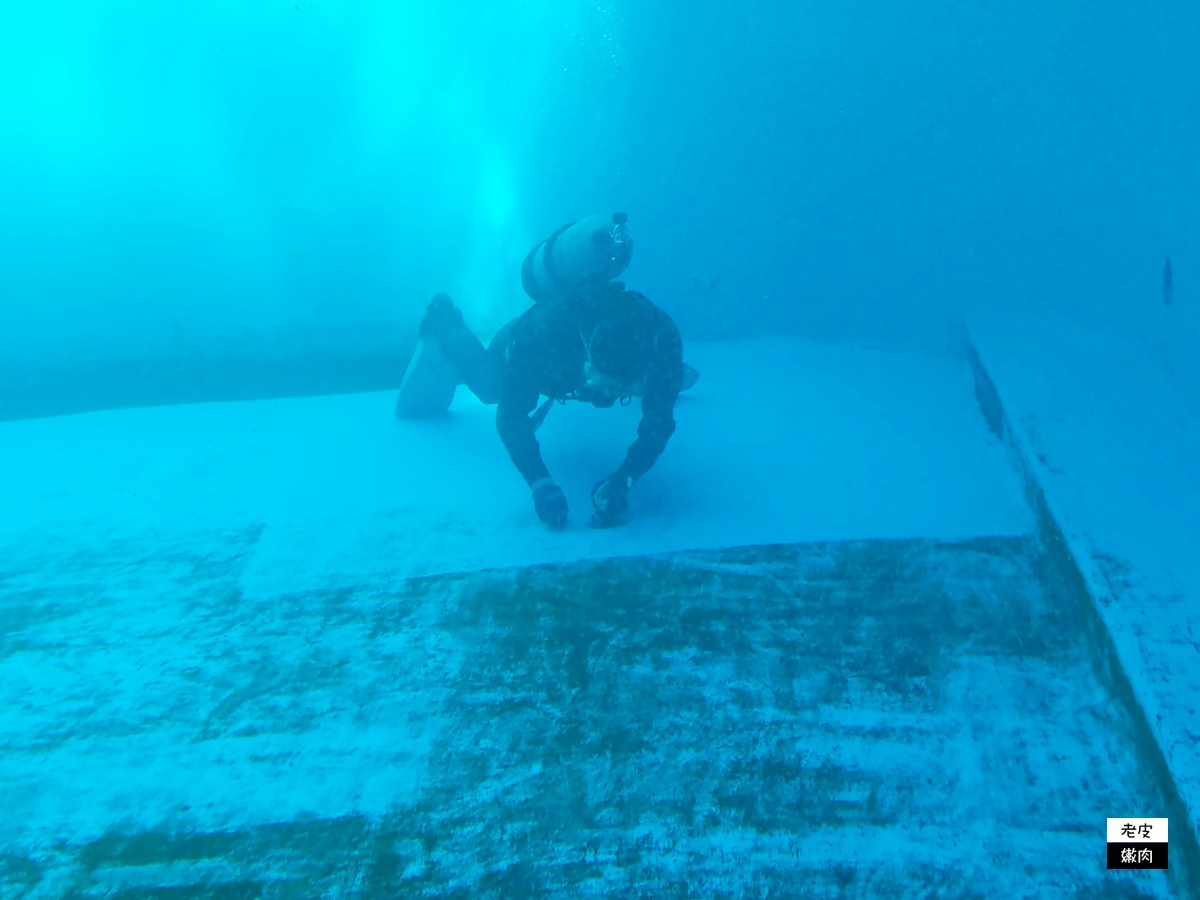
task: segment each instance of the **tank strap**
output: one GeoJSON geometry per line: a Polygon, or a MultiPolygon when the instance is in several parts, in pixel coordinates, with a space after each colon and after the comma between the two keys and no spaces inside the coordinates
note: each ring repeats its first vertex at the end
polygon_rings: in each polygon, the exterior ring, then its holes
{"type": "Polygon", "coordinates": [[[533,262],[544,241],[535,246],[531,252],[527,254],[522,264],[521,273],[522,284],[528,296],[536,302],[546,299],[547,295],[541,288],[533,274],[533,262]]]}
{"type": "Polygon", "coordinates": [[[553,291],[545,290],[534,276],[533,265],[540,249],[542,253],[542,265],[552,284],[558,287],[561,283],[554,262],[553,250],[557,238],[575,223],[571,222],[560,227],[547,238],[534,247],[526,256],[522,264],[521,276],[523,288],[534,302],[551,301],[555,296],[553,291]]]}
{"type": "Polygon", "coordinates": [[[553,284],[560,287],[561,281],[554,260],[554,248],[558,237],[575,223],[570,222],[555,230],[543,243],[543,268],[553,284]]]}

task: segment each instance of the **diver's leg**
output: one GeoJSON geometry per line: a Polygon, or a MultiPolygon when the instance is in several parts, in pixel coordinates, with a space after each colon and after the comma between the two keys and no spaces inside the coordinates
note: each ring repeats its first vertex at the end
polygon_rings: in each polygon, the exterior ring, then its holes
{"type": "Polygon", "coordinates": [[[453,367],[457,383],[471,385],[472,375],[483,363],[486,352],[482,343],[470,330],[464,321],[462,315],[448,295],[439,292],[431,301],[419,328],[419,338],[434,343],[453,367]]]}
{"type": "Polygon", "coordinates": [[[423,340],[435,342],[454,369],[457,383],[464,384],[486,405],[498,403],[510,343],[520,317],[509,322],[495,335],[486,349],[481,341],[467,327],[460,312],[447,294],[438,294],[432,299],[418,332],[423,340]]]}
{"type": "Polygon", "coordinates": [[[466,383],[473,391],[478,378],[477,373],[486,364],[486,351],[483,345],[464,323],[462,316],[448,295],[439,293],[430,302],[419,328],[419,340],[407,368],[398,394],[395,415],[402,419],[422,418],[443,414],[450,408],[458,385],[466,383]]]}
{"type": "Polygon", "coordinates": [[[470,372],[471,378],[466,382],[468,386],[481,402],[489,405],[498,403],[505,369],[508,361],[508,350],[519,316],[505,325],[492,339],[482,357],[477,362],[470,372]]]}

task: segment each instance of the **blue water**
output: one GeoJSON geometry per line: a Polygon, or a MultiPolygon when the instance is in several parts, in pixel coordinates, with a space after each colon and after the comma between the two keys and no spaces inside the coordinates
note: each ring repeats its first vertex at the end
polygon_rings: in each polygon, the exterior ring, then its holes
{"type": "Polygon", "coordinates": [[[0,198],[0,373],[8,416],[80,406],[379,387],[396,383],[422,304],[436,289],[450,290],[482,331],[496,327],[524,305],[515,270],[526,249],[556,226],[596,210],[626,209],[638,245],[628,279],[673,314],[688,337],[915,330],[969,307],[1054,306],[1087,314],[1160,303],[1163,259],[1173,258],[1177,307],[1196,302],[1200,247],[1200,66],[1200,9],[1181,0],[1146,9],[1085,3],[915,4],[764,2],[742,9],[723,4],[532,2],[458,6],[383,3],[27,4],[6,10],[0,36],[0,198]]]}

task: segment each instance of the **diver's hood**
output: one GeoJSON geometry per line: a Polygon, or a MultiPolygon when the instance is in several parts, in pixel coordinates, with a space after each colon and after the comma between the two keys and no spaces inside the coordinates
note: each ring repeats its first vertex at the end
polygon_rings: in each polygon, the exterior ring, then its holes
{"type": "Polygon", "coordinates": [[[611,329],[596,325],[590,334],[580,333],[585,352],[584,374],[587,388],[615,398],[641,396],[644,379],[638,372],[621,363],[619,354],[613,355],[614,346],[611,329]]]}

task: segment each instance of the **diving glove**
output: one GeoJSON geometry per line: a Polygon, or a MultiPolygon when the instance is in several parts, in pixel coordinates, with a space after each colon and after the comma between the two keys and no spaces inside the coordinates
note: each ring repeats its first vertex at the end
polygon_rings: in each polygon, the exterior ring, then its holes
{"type": "Polygon", "coordinates": [[[604,528],[619,525],[628,508],[628,493],[634,480],[617,472],[593,486],[591,495],[594,511],[589,524],[595,528],[604,528]]]}
{"type": "Polygon", "coordinates": [[[535,482],[532,487],[532,496],[537,514],[541,521],[553,530],[562,530],[566,525],[568,513],[568,505],[565,497],[560,487],[547,477],[535,482]]]}

